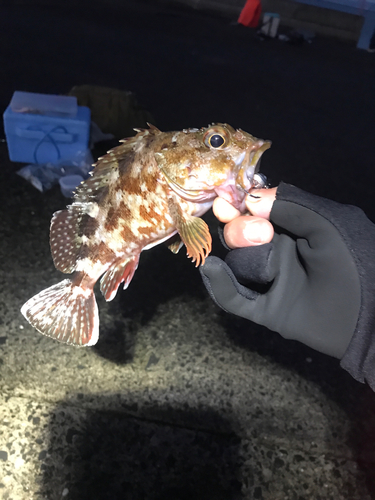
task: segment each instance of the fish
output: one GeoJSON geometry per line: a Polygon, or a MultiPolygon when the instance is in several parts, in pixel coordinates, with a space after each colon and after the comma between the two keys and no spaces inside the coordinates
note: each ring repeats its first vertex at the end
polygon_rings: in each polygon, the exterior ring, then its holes
{"type": "Polygon", "coordinates": [[[201,216],[211,208],[215,198],[219,196],[225,199],[241,212],[245,212],[245,197],[254,186],[254,176],[258,169],[261,156],[271,145],[270,141],[259,139],[240,129],[235,129],[226,123],[216,123],[207,127],[185,129],[181,131],[163,132],[149,123],[147,129],[135,129],[136,135],[122,140],[120,145],[111,150],[94,164],[90,177],[82,182],[75,191],[71,205],[53,214],[50,227],[50,245],[52,257],[56,269],[71,276],[33,296],[21,307],[21,313],[32,326],[41,333],[63,343],[78,346],[91,346],[97,343],[99,336],[99,315],[93,286],[100,279],[100,290],[107,302],[113,300],[120,285],[128,287],[138,266],[140,253],[165,241],[174,254],[185,245],[188,256],[196,266],[202,265],[211,250],[212,240],[208,226],[201,216]]]}

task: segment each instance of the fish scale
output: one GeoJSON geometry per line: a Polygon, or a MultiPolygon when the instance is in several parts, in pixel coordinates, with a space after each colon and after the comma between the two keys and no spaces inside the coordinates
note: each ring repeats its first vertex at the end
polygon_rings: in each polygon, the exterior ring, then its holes
{"type": "Polygon", "coordinates": [[[99,339],[99,317],[93,287],[100,278],[100,289],[106,300],[113,300],[120,285],[128,287],[138,266],[140,253],[170,239],[169,249],[176,254],[184,244],[188,255],[197,266],[203,264],[211,249],[211,237],[208,226],[200,217],[210,209],[215,198],[220,195],[240,211],[245,211],[245,196],[254,187],[253,180],[261,156],[271,143],[254,137],[240,129],[236,130],[226,124],[215,124],[201,129],[192,128],[177,132],[162,132],[152,125],[146,130],[137,130],[137,136],[122,140],[120,145],[98,160],[90,177],[77,188],[71,205],[53,215],[50,230],[50,242],[52,257],[56,268],[70,277],[32,297],[22,306],[21,313],[38,331],[61,342],[78,346],[93,346],[99,339]]]}

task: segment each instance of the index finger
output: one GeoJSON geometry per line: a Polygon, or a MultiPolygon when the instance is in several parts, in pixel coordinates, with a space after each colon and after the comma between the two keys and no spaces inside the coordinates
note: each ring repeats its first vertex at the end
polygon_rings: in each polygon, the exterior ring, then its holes
{"type": "Polygon", "coordinates": [[[242,213],[228,202],[222,198],[218,197],[214,201],[212,209],[215,216],[223,223],[227,223],[238,217],[242,213]]]}
{"type": "MultiPolygon", "coordinates": [[[[251,214],[262,218],[269,219],[270,214],[274,200],[275,202],[277,188],[272,188],[268,189],[256,189],[251,192],[251,195],[246,196],[245,202],[247,208],[251,214]]],[[[226,223],[230,222],[241,215],[241,212],[234,207],[228,202],[222,198],[218,197],[214,201],[212,209],[215,215],[221,222],[226,223]]]]}
{"type": "Polygon", "coordinates": [[[245,200],[246,206],[251,214],[255,216],[261,217],[269,220],[272,207],[274,202],[276,198],[277,187],[274,188],[253,190],[250,194],[245,200]]]}

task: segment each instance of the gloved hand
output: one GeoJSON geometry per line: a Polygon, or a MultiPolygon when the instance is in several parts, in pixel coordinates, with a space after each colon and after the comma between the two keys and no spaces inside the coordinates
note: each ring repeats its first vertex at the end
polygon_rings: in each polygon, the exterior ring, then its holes
{"type": "Polygon", "coordinates": [[[359,208],[340,204],[305,192],[291,185],[280,184],[269,218],[275,229],[273,240],[267,244],[231,250],[224,261],[216,257],[209,257],[200,269],[205,286],[216,303],[225,310],[263,325],[287,338],[298,340],[321,352],[341,359],[341,365],[360,381],[367,380],[375,389],[375,226],[359,208]]]}

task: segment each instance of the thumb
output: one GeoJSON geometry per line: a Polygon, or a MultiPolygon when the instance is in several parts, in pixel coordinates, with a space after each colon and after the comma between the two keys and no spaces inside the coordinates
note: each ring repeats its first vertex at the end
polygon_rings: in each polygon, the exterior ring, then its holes
{"type": "Polygon", "coordinates": [[[225,241],[230,249],[261,245],[268,243],[272,240],[274,233],[274,229],[271,223],[267,220],[261,217],[255,216],[245,215],[238,217],[225,225],[223,232],[225,241]]]}

